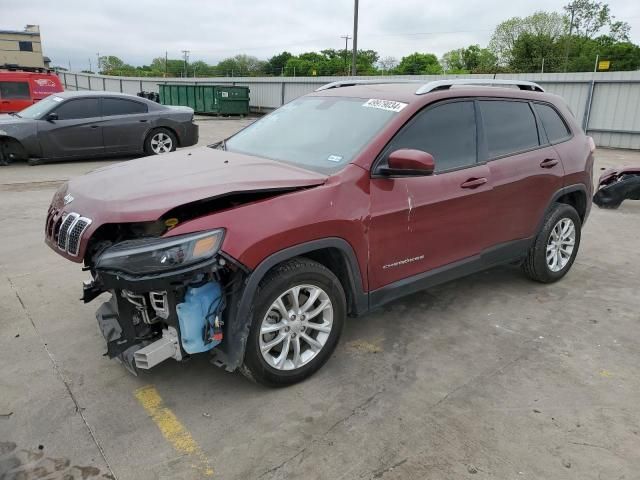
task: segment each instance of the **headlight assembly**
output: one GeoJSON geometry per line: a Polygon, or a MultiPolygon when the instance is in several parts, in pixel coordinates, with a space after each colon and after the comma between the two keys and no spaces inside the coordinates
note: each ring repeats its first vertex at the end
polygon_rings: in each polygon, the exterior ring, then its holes
{"type": "Polygon", "coordinates": [[[123,241],[108,248],[99,258],[96,265],[97,269],[120,271],[136,275],[162,272],[177,269],[195,264],[211,259],[220,249],[224,235],[224,228],[210,231],[167,238],[155,238],[123,241]]]}

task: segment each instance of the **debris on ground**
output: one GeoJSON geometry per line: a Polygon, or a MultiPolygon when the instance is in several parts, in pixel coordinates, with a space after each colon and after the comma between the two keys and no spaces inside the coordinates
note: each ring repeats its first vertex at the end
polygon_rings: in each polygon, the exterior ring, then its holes
{"type": "Polygon", "coordinates": [[[593,202],[601,208],[617,209],[624,200],[640,200],[640,167],[627,167],[623,168],[606,170],[601,176],[598,182],[598,190],[593,198],[593,202]]]}

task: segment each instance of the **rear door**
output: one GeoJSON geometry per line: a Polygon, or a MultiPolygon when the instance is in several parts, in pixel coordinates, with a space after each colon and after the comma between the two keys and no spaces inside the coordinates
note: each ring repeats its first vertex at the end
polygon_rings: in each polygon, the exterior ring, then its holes
{"type": "Polygon", "coordinates": [[[531,104],[527,101],[504,99],[482,99],[477,102],[482,120],[481,156],[487,161],[493,183],[493,194],[491,222],[491,243],[498,244],[534,237],[552,197],[563,185],[564,171],[556,150],[548,143],[545,133],[539,126],[531,104]]]}
{"type": "Polygon", "coordinates": [[[99,97],[88,97],[84,98],[73,98],[65,101],[58,107],[51,111],[59,116],[57,120],[40,120],[38,126],[38,135],[41,145],[44,158],[75,158],[101,156],[104,152],[102,121],[99,97]]]}
{"type": "Polygon", "coordinates": [[[396,178],[373,177],[371,187],[370,270],[370,288],[376,289],[391,283],[480,254],[487,245],[488,220],[491,197],[491,180],[488,166],[477,163],[477,134],[475,106],[472,100],[456,100],[431,106],[420,112],[396,135],[383,154],[383,159],[394,150],[405,148],[423,150],[433,155],[436,167],[432,176],[396,178]]]}
{"type": "Polygon", "coordinates": [[[145,135],[149,128],[148,107],[145,103],[129,99],[114,97],[102,97],[103,133],[105,153],[134,153],[143,151],[145,135]]]}
{"type": "Polygon", "coordinates": [[[29,83],[27,79],[3,79],[0,76],[0,113],[7,113],[18,112],[29,106],[33,103],[29,83]]]}

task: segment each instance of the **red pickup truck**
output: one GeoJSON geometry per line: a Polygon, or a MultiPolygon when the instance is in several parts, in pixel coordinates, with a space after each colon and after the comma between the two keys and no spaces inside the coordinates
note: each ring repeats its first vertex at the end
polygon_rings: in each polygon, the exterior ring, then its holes
{"type": "Polygon", "coordinates": [[[0,70],[0,113],[7,113],[18,112],[44,98],[54,93],[58,93],[64,91],[63,87],[57,75],[49,71],[37,72],[33,72],[18,70],[0,70]]]}

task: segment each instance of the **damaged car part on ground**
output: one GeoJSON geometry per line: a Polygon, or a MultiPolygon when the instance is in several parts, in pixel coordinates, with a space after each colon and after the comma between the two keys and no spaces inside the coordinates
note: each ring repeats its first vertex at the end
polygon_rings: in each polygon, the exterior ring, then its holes
{"type": "Polygon", "coordinates": [[[640,167],[622,167],[624,168],[610,169],[604,172],[601,176],[598,183],[598,189],[593,198],[593,202],[601,208],[616,209],[621,205],[624,200],[640,200],[640,167]]]}
{"type": "Polygon", "coordinates": [[[457,80],[446,85],[374,84],[337,86],[297,99],[218,144],[153,159],[147,158],[110,166],[70,180],[55,193],[45,227],[46,243],[65,258],[83,264],[93,277],[85,286],[85,303],[108,291],[113,295],[96,314],[111,356],[119,359],[131,370],[150,368],[166,359],[183,360],[190,355],[208,351],[215,355],[214,363],[268,385],[288,385],[307,378],[327,361],[337,344],[347,316],[355,316],[422,289],[501,264],[519,263],[528,277],[547,284],[558,280],[570,270],[579,249],[581,228],[589,214],[592,194],[593,142],[584,134],[562,100],[516,80],[510,88],[460,86],[457,80]]]}

